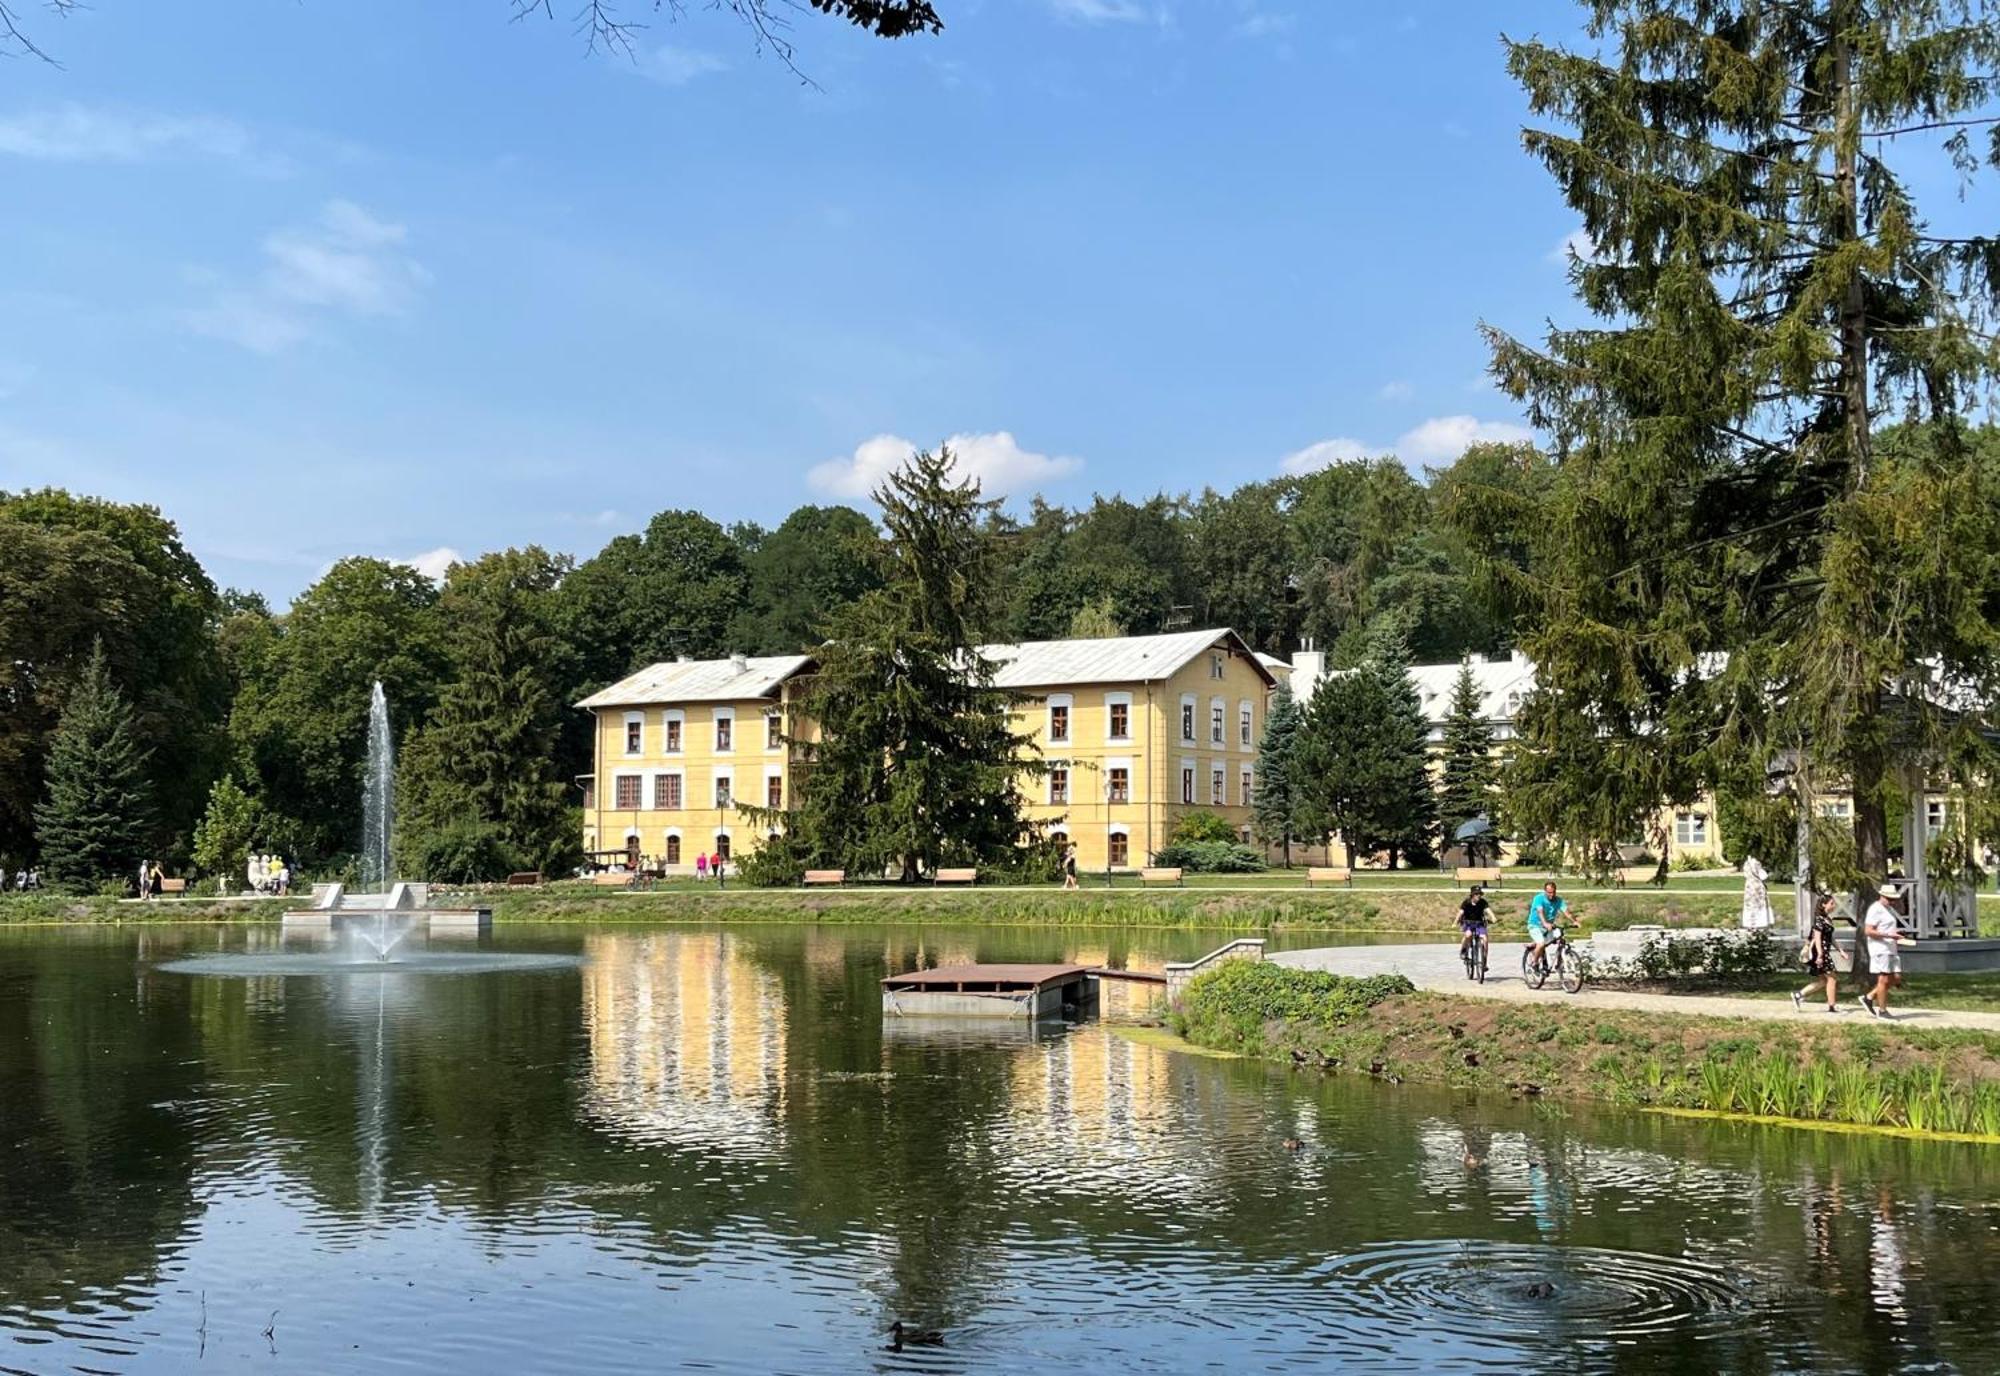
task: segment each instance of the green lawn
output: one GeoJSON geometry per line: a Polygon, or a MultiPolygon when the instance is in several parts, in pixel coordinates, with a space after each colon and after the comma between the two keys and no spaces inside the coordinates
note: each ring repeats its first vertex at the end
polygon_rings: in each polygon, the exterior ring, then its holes
{"type": "MultiPolygon", "coordinates": [[[[1892,995],[1892,1009],[1902,1007],[1961,1011],[2000,1012],[2000,971],[1939,975],[1909,975],[1909,982],[1892,995]]],[[[1786,971],[1772,976],[1757,988],[1715,991],[1724,995],[1781,1001],[1805,982],[1804,973],[1786,971]]],[[[1859,990],[1851,976],[1843,976],[1838,993],[1843,1007],[1853,1010],[1859,990]]],[[[1808,998],[1808,1007],[1823,1007],[1823,985],[1808,998]]]]}

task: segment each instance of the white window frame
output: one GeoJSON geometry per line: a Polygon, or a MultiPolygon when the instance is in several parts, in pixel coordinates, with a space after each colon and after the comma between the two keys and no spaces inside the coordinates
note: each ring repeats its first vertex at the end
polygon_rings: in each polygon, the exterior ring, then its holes
{"type": "Polygon", "coordinates": [[[1049,695],[1045,703],[1045,737],[1050,743],[1067,744],[1073,742],[1076,729],[1074,698],[1072,694],[1063,693],[1049,695]],[[1055,731],[1055,710],[1058,706],[1064,710],[1064,732],[1059,737],[1055,731]]]}
{"type": "Polygon", "coordinates": [[[643,771],[629,770],[614,771],[612,775],[611,806],[609,810],[616,811],[637,811],[645,809],[645,793],[646,775],[643,771]],[[618,801],[620,781],[630,778],[637,782],[637,805],[630,807],[622,806],[618,801]]]}
{"type": "Polygon", "coordinates": [[[1210,656],[1210,672],[1209,677],[1214,680],[1220,680],[1225,677],[1226,655],[1222,650],[1212,650],[1210,656]]]}
{"type": "Polygon", "coordinates": [[[655,771],[653,776],[655,787],[653,798],[652,810],[669,811],[686,810],[687,797],[685,771],[676,769],[655,771]],[[661,804],[658,799],[658,781],[664,778],[673,778],[679,780],[680,802],[678,806],[669,806],[661,804]]]}
{"type": "Polygon", "coordinates": [[[1245,762],[1239,767],[1237,780],[1239,795],[1239,807],[1251,807],[1254,792],[1255,774],[1254,768],[1249,762],[1245,762]]]}
{"type": "MultiPolygon", "coordinates": [[[[783,782],[785,772],[782,767],[774,766],[767,766],[764,771],[764,792],[759,805],[767,807],[771,806],[769,799],[771,782],[775,780],[779,782],[781,787],[781,799],[785,792],[783,782]]],[[[781,802],[780,806],[785,805],[781,802]]]]}
{"type": "Polygon", "coordinates": [[[1675,821],[1675,844],[1680,847],[1706,847],[1708,843],[1708,815],[1700,811],[1676,812],[1675,821]]]}
{"type": "Polygon", "coordinates": [[[763,713],[765,732],[765,749],[767,753],[783,752],[784,742],[780,740],[773,742],[771,738],[771,726],[774,722],[779,724],[779,729],[782,734],[783,710],[774,709],[763,713]]]}
{"type": "Polygon", "coordinates": [[[1181,802],[1185,805],[1194,805],[1198,803],[1199,795],[1198,785],[1199,781],[1198,761],[1191,757],[1183,757],[1180,761],[1181,802]]]}
{"type": "Polygon", "coordinates": [[[1209,724],[1209,743],[1215,748],[1225,748],[1227,741],[1227,702],[1223,697],[1215,696],[1210,699],[1209,724]]]}
{"type": "Polygon", "coordinates": [[[737,734],[735,730],[735,711],[733,707],[717,707],[712,710],[713,754],[734,754],[736,749],[737,734]],[[729,745],[725,748],[720,742],[723,722],[729,723],[729,745]]]}
{"type": "Polygon", "coordinates": [[[680,709],[668,709],[662,713],[662,754],[680,755],[685,753],[687,739],[685,710],[680,709]],[[678,730],[673,729],[677,724],[678,730]]]}
{"type": "Polygon", "coordinates": [[[638,757],[644,755],[644,713],[639,711],[627,711],[623,716],[625,734],[624,738],[623,753],[625,757],[638,757]],[[636,748],[632,743],[632,728],[636,725],[639,729],[636,748]]]}
{"type": "Polygon", "coordinates": [[[720,808],[726,805],[715,802],[717,784],[728,784],[730,802],[726,806],[733,808],[736,804],[737,798],[734,788],[733,769],[722,768],[711,771],[710,808],[720,808]]]}
{"type": "Polygon", "coordinates": [[[1181,744],[1192,745],[1197,743],[1199,704],[1197,694],[1188,693],[1181,695],[1181,744]]]}
{"type": "Polygon", "coordinates": [[[1241,699],[1238,705],[1238,748],[1247,751],[1255,748],[1254,707],[1250,699],[1241,699]]]}
{"type": "Polygon", "coordinates": [[[1228,792],[1228,767],[1226,763],[1212,763],[1210,767],[1210,799],[1209,806],[1228,806],[1227,796],[1228,792]]]}
{"type": "Polygon", "coordinates": [[[1937,839],[1943,832],[1948,824],[1948,809],[1946,800],[1927,798],[1925,802],[1924,824],[1927,842],[1937,839]]]}
{"type": "Polygon", "coordinates": [[[1102,777],[1099,802],[1109,802],[1109,791],[1113,771],[1123,769],[1126,777],[1126,797],[1120,806],[1129,806],[1135,802],[1137,775],[1130,757],[1111,757],[1101,761],[1102,777]]]}
{"type": "Polygon", "coordinates": [[[1052,764],[1050,773],[1045,777],[1046,793],[1046,803],[1050,806],[1069,806],[1074,794],[1074,770],[1067,761],[1052,764]],[[1057,781],[1055,775],[1055,770],[1060,770],[1063,776],[1062,781],[1063,797],[1056,796],[1057,781]]]}
{"type": "Polygon", "coordinates": [[[1133,696],[1130,692],[1113,692],[1104,694],[1105,728],[1105,739],[1107,743],[1129,743],[1134,739],[1133,696]],[[1126,719],[1126,734],[1121,736],[1112,734],[1112,710],[1113,706],[1124,706],[1126,719]]]}
{"type": "Polygon", "coordinates": [[[1111,837],[1123,837],[1127,844],[1127,849],[1124,864],[1129,868],[1131,864],[1131,856],[1130,849],[1131,833],[1129,825],[1122,823],[1112,823],[1107,829],[1107,853],[1106,862],[1108,868],[1113,862],[1110,854],[1111,848],[1110,843],[1111,837]]]}

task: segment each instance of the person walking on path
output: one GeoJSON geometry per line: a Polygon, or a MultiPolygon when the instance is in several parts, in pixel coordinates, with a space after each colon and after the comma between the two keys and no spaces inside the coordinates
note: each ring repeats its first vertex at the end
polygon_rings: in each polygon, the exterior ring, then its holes
{"type": "Polygon", "coordinates": [[[1835,961],[1835,928],[1831,918],[1836,903],[1831,895],[1821,894],[1817,899],[1802,957],[1810,978],[1804,987],[1791,995],[1795,1009],[1803,1010],[1803,999],[1824,983],[1827,1013],[1837,1013],[1837,971],[1835,961]]]}
{"type": "Polygon", "coordinates": [[[156,861],[149,861],[146,878],[146,893],[149,898],[157,898],[161,896],[164,890],[164,874],[162,869],[156,861]]]}
{"type": "Polygon", "coordinates": [[[1065,848],[1062,864],[1063,876],[1063,889],[1068,892],[1078,889],[1076,860],[1074,845],[1065,848]]]}
{"type": "Polygon", "coordinates": [[[1860,995],[1859,1003],[1872,1016],[1885,1019],[1893,1017],[1889,1009],[1889,990],[1902,985],[1898,911],[1902,895],[1884,887],[1866,911],[1863,924],[1869,959],[1869,968],[1875,979],[1873,989],[1860,995]]]}
{"type": "Polygon", "coordinates": [[[698,880],[707,880],[709,868],[709,859],[706,850],[698,853],[696,861],[696,876],[698,880]]]}

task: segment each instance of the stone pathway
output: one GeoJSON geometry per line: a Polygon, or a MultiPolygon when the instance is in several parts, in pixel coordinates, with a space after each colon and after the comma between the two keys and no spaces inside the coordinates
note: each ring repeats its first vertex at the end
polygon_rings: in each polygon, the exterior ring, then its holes
{"type": "Polygon", "coordinates": [[[1795,1011],[1788,1000],[1646,993],[1587,986],[1577,995],[1564,994],[1553,980],[1541,990],[1530,989],[1520,978],[1523,943],[1492,941],[1487,981],[1482,985],[1467,981],[1455,943],[1351,946],[1291,950],[1270,954],[1265,959],[1280,965],[1354,976],[1401,973],[1419,988],[1436,992],[1517,1002],[1544,1000],[1577,1007],[1591,1006],[1701,1016],[1746,1018],[1931,1029],[1954,1028],[2000,1033],[2000,1013],[1928,1009],[1899,1009],[1891,1023],[1868,1018],[1844,983],[1840,1015],[1836,1018],[1809,1001],[1805,1014],[1795,1011]]]}

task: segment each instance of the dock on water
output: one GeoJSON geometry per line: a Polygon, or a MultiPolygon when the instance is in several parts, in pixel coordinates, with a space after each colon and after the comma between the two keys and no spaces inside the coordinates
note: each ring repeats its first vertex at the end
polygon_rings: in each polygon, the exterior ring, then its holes
{"type": "Polygon", "coordinates": [[[1165,984],[1164,975],[1069,964],[994,963],[945,966],[884,977],[881,982],[884,1013],[892,1016],[933,1015],[1028,1017],[1054,1016],[1084,1007],[1097,997],[1097,980],[1107,978],[1165,984]]]}

